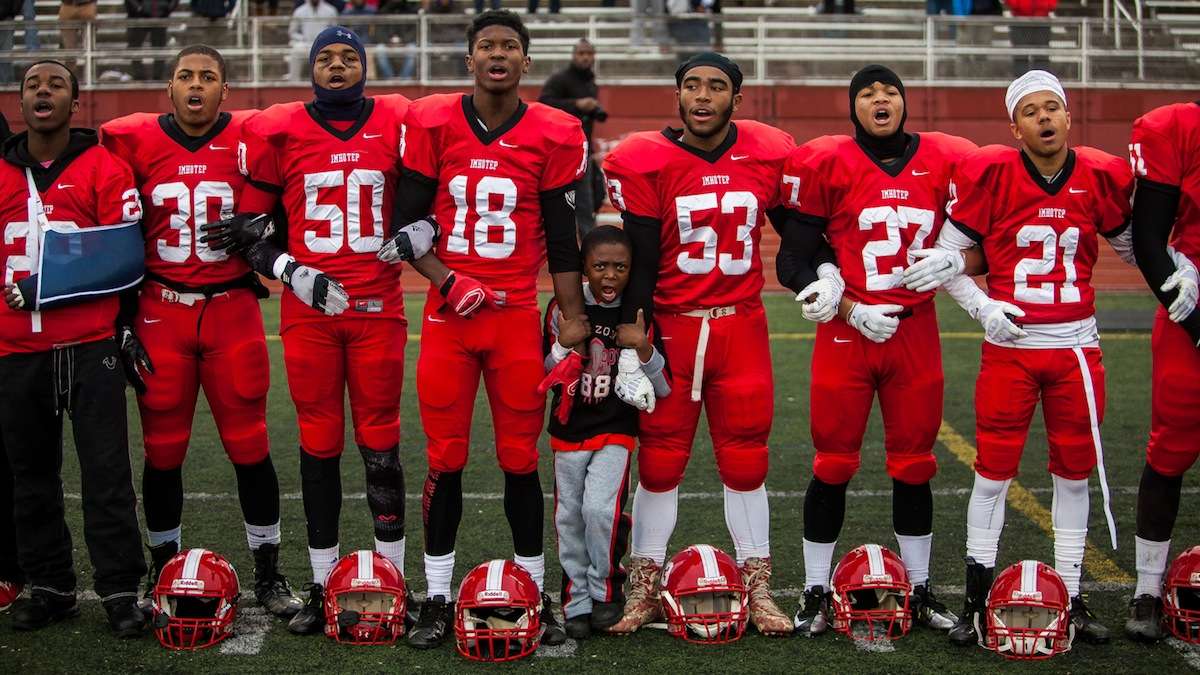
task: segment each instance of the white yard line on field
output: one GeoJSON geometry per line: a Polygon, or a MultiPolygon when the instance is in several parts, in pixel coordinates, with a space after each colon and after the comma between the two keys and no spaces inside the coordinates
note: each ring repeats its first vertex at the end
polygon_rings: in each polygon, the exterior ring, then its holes
{"type": "Polygon", "coordinates": [[[1200,670],[1200,646],[1184,642],[1176,638],[1172,637],[1167,639],[1167,643],[1171,645],[1182,657],[1189,667],[1195,670],[1200,670]]]}
{"type": "Polygon", "coordinates": [[[257,655],[261,650],[268,634],[277,623],[276,619],[267,612],[263,607],[252,607],[240,608],[234,626],[234,634],[222,643],[220,649],[221,654],[241,656],[250,656],[257,655]]]}

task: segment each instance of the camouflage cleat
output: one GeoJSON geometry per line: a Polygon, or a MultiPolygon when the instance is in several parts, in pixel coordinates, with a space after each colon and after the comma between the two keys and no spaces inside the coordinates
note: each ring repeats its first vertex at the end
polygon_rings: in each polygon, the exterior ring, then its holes
{"type": "Polygon", "coordinates": [[[617,623],[605,629],[608,633],[621,634],[632,634],[644,625],[653,621],[661,620],[661,566],[647,558],[632,558],[629,570],[630,588],[625,605],[624,615],[617,623]]]}
{"type": "Polygon", "coordinates": [[[746,586],[749,602],[750,620],[759,633],[769,636],[788,636],[794,633],[794,622],[777,605],[771,597],[769,582],[772,574],[771,558],[748,558],[742,566],[743,580],[746,586]]]}

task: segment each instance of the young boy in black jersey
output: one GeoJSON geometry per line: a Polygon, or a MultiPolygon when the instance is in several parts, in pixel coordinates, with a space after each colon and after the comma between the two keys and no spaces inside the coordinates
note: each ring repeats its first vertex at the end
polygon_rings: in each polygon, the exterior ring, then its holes
{"type": "Polygon", "coordinates": [[[628,281],[632,247],[624,230],[611,226],[600,226],[587,233],[582,242],[586,321],[563,321],[555,301],[547,307],[544,341],[546,371],[558,370],[565,359],[579,359],[564,344],[584,343],[583,365],[577,380],[555,389],[549,431],[555,458],[556,497],[555,518],[563,583],[562,599],[567,635],[579,640],[616,623],[623,616],[625,572],[620,563],[627,547],[629,521],[623,513],[628,493],[628,476],[640,410],[652,411],[654,400],[671,392],[663,371],[666,362],[651,342],[639,317],[637,324],[621,324],[621,296],[628,281]],[[564,387],[573,400],[562,402],[564,387]]]}

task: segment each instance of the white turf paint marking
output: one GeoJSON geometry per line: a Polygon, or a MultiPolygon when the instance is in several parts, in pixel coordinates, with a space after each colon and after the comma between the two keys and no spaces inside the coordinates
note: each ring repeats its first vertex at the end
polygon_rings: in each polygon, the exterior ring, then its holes
{"type": "Polygon", "coordinates": [[[867,640],[869,639],[855,637],[854,642],[857,649],[863,652],[872,653],[891,653],[896,651],[892,640],[885,639],[867,640]]]}
{"type": "Polygon", "coordinates": [[[267,635],[272,629],[277,621],[262,607],[247,607],[240,610],[234,625],[234,635],[224,641],[219,649],[221,654],[241,656],[251,656],[256,655],[261,651],[267,635]]]}
{"type": "Polygon", "coordinates": [[[1183,658],[1186,663],[1194,670],[1200,670],[1200,647],[1182,641],[1176,638],[1172,637],[1167,639],[1167,643],[1171,645],[1183,658]]]}
{"type": "MultiPolygon", "coordinates": [[[[191,501],[229,501],[238,499],[237,493],[220,493],[192,492],[185,494],[185,498],[191,501]]],[[[686,492],[678,494],[681,501],[724,499],[724,492],[686,492]]],[[[846,495],[852,498],[876,498],[891,497],[891,490],[848,490],[846,495]]],[[[934,496],[947,497],[951,496],[964,497],[971,493],[971,488],[941,488],[932,490],[934,496]]],[[[503,499],[503,493],[464,493],[463,498],[467,500],[492,501],[499,501],[503,499]]],[[[805,497],[805,491],[768,491],[768,497],[776,499],[799,499],[805,497]]],[[[1113,494],[1137,495],[1138,486],[1123,486],[1110,489],[1113,494]]],[[[281,501],[301,501],[302,495],[298,492],[280,494],[281,501]]],[[[361,501],[366,499],[366,494],[361,492],[343,494],[344,499],[361,501]]],[[[1052,488],[1026,488],[1031,494],[1052,494],[1052,488]]],[[[1182,489],[1181,494],[1200,494],[1200,487],[1187,487],[1182,489]]],[[[406,495],[409,501],[420,501],[423,496],[419,493],[406,495]]],[[[66,499],[81,500],[80,493],[65,493],[66,499]]],[[[545,499],[554,499],[554,494],[549,492],[544,494],[545,499]]],[[[1090,492],[1099,492],[1098,488],[1093,488],[1090,492]]]]}
{"type": "Polygon", "coordinates": [[[540,646],[535,653],[535,657],[548,658],[571,658],[576,656],[578,645],[576,640],[568,638],[563,644],[556,646],[540,646]]]}

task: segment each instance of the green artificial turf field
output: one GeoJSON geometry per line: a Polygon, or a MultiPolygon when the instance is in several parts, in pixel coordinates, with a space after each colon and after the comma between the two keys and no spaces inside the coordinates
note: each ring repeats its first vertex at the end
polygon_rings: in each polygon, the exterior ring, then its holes
{"type": "MultiPolygon", "coordinates": [[[[1126,641],[1120,636],[1135,571],[1133,544],[1136,495],[1150,418],[1149,332],[1107,332],[1103,333],[1108,397],[1103,436],[1115,514],[1120,528],[1120,551],[1111,551],[1094,476],[1090,543],[1084,579],[1092,608],[1114,633],[1114,643],[1100,648],[1079,643],[1071,654],[1036,664],[1012,664],[982,650],[953,648],[941,634],[918,628],[886,650],[865,651],[846,638],[830,634],[818,639],[768,639],[752,633],[737,643],[715,647],[682,643],[652,629],[627,638],[598,638],[558,648],[507,668],[644,671],[684,670],[761,672],[803,669],[824,672],[976,672],[1018,667],[1032,671],[1180,672],[1200,667],[1200,652],[1177,642],[1148,647],[1126,641]]],[[[236,638],[201,653],[171,653],[151,638],[120,643],[109,636],[98,601],[84,601],[82,617],[32,634],[14,633],[0,617],[0,662],[8,672],[169,672],[449,671],[468,667],[451,646],[423,653],[404,646],[353,648],[319,637],[297,638],[255,606],[252,592],[245,594],[236,638]]],[[[794,611],[802,584],[801,509],[813,452],[808,426],[808,370],[813,330],[786,295],[767,296],[776,384],[776,411],[771,443],[772,542],[777,596],[785,611],[794,611]]],[[[939,301],[946,386],[945,422],[936,451],[941,470],[935,480],[935,529],[932,580],[942,600],[957,610],[961,605],[962,563],[966,505],[972,480],[973,394],[981,336],[978,326],[942,296],[939,301]]],[[[243,572],[243,588],[249,588],[253,566],[245,542],[233,474],[220,446],[207,408],[201,399],[185,474],[184,545],[220,550],[243,572]]],[[[465,508],[458,542],[456,579],[477,562],[513,554],[500,498],[502,479],[491,450],[491,422],[481,395],[473,424],[472,458],[464,476],[465,508]]],[[[309,575],[299,483],[296,418],[287,391],[277,327],[277,301],[264,302],[273,367],[268,422],[283,495],[283,568],[297,588],[309,575]]],[[[1052,562],[1045,436],[1039,415],[1034,420],[1020,476],[1010,492],[1007,526],[1001,545],[1000,565],[1031,557],[1052,562]]],[[[890,519],[890,482],[883,469],[882,431],[876,410],[863,449],[863,468],[854,480],[838,555],[863,542],[895,546],[890,519]]],[[[671,550],[704,541],[731,550],[722,512],[720,490],[706,429],[701,428],[681,494],[679,519],[671,550]]],[[[426,467],[414,380],[418,340],[409,340],[402,414],[403,450],[409,493],[407,572],[417,592],[423,592],[419,495],[426,467]]],[[[342,514],[342,553],[372,544],[360,463],[352,450],[343,462],[345,501],[342,514]]],[[[81,589],[90,589],[89,565],[82,539],[77,463],[68,439],[64,474],[81,589]]],[[[1186,478],[1184,504],[1175,533],[1173,553],[1197,541],[1200,523],[1192,508],[1198,485],[1195,471],[1186,478]]],[[[1128,310],[1150,314],[1154,299],[1147,295],[1105,295],[1098,300],[1101,311],[1128,310]]],[[[559,587],[550,499],[547,498],[547,588],[559,587]]],[[[140,487],[141,441],[136,408],[130,395],[131,443],[136,479],[140,487]]],[[[551,457],[543,438],[542,488],[552,492],[551,457]]],[[[420,295],[409,294],[410,329],[419,326],[420,295]]],[[[347,448],[355,447],[347,427],[347,448]]]]}

